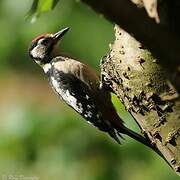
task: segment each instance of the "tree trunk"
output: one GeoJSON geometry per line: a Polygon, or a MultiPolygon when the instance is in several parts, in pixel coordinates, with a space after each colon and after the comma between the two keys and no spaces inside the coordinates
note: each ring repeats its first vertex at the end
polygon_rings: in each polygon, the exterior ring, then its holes
{"type": "MultiPolygon", "coordinates": [[[[180,89],[180,80],[178,75],[180,44],[179,38],[175,31],[169,31],[169,21],[157,11],[153,14],[146,13],[143,9],[139,10],[132,2],[125,0],[98,0],[94,1],[88,0],[82,0],[99,12],[104,14],[108,19],[119,24],[115,26],[115,40],[111,47],[110,53],[102,59],[101,67],[102,81],[113,90],[124,104],[126,108],[132,115],[141,128],[144,135],[148,137],[152,143],[154,143],[164,156],[175,171],[179,174],[180,172],[180,98],[178,92],[180,89]],[[148,14],[151,18],[155,18],[156,22],[148,17],[148,14]],[[133,32],[134,36],[128,34],[133,32]],[[156,24],[159,20],[161,24],[156,24]],[[118,25],[122,27],[121,29],[118,25]]],[[[165,6],[164,10],[167,14],[167,6],[165,6]]],[[[139,5],[137,0],[131,0],[134,2],[139,5]]],[[[144,0],[144,6],[148,9],[147,5],[144,0]]]]}

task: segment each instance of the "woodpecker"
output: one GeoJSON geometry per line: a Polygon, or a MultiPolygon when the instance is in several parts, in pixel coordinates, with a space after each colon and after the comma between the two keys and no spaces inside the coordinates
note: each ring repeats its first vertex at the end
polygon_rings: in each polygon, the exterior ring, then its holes
{"type": "Polygon", "coordinates": [[[112,103],[110,93],[101,86],[100,85],[100,79],[96,72],[89,66],[81,62],[71,58],[59,55],[58,47],[58,43],[69,29],[70,28],[65,28],[54,34],[43,34],[33,39],[30,45],[29,50],[29,55],[37,64],[41,66],[48,78],[50,84],[55,93],[59,96],[58,97],[64,101],[84,118],[88,122],[100,130],[107,133],[114,139],[119,143],[121,138],[123,138],[121,134],[125,134],[149,147],[162,156],[158,149],[153,145],[147,139],[126,127],[124,123],[117,113],[112,103]]]}

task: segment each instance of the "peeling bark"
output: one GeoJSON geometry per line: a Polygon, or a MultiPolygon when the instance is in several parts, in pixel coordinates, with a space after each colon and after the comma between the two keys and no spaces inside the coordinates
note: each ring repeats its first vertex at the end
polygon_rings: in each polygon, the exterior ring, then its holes
{"type": "Polygon", "coordinates": [[[157,0],[130,0],[138,6],[141,7],[145,7],[146,10],[150,18],[154,18],[157,23],[160,23],[160,20],[157,8],[158,3],[157,0]]]}
{"type": "Polygon", "coordinates": [[[180,99],[178,93],[171,83],[167,80],[166,73],[159,63],[159,60],[154,58],[150,52],[140,43],[134,38],[126,32],[117,26],[116,27],[116,38],[111,48],[109,55],[103,58],[101,66],[102,78],[103,82],[113,90],[124,104],[126,108],[132,115],[140,126],[145,135],[154,143],[177,173],[180,173],[180,103],[180,99]]]}

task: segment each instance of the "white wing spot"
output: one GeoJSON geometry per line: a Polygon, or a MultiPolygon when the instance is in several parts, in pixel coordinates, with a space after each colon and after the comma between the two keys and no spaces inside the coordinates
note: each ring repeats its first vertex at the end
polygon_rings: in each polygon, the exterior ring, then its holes
{"type": "Polygon", "coordinates": [[[95,116],[99,119],[100,118],[100,114],[99,113],[95,116]]]}
{"type": "Polygon", "coordinates": [[[93,113],[91,111],[87,111],[85,115],[87,115],[84,117],[88,116],[86,117],[92,117],[93,113]]]}
{"type": "Polygon", "coordinates": [[[87,121],[88,124],[93,125],[90,121],[87,121]]]}
{"type": "Polygon", "coordinates": [[[79,110],[82,114],[83,110],[82,103],[79,102],[78,104],[79,110]]]}
{"type": "Polygon", "coordinates": [[[87,95],[85,96],[88,101],[89,97],[89,96],[87,95]]]}

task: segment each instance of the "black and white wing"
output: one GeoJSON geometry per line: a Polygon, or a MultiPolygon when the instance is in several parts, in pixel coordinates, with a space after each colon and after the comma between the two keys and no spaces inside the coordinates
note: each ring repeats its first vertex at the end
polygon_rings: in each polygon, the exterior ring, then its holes
{"type": "Polygon", "coordinates": [[[60,98],[62,99],[70,106],[85,118],[88,122],[96,127],[101,130],[107,132],[114,138],[118,141],[115,134],[114,129],[109,122],[104,120],[101,113],[97,107],[94,97],[88,86],[77,78],[71,74],[66,74],[60,71],[56,70],[55,69],[53,73],[51,76],[50,81],[51,85],[60,98]]]}
{"type": "MultiPolygon", "coordinates": [[[[98,127],[98,120],[100,121],[101,116],[102,116],[97,107],[93,99],[93,96],[89,89],[87,85],[74,76],[70,74],[66,74],[60,71],[56,70],[55,71],[52,76],[51,74],[50,82],[53,88],[58,95],[70,106],[80,114],[88,121],[94,125],[94,126],[98,127]]],[[[101,124],[102,126],[102,122],[100,122],[101,124]]]]}

